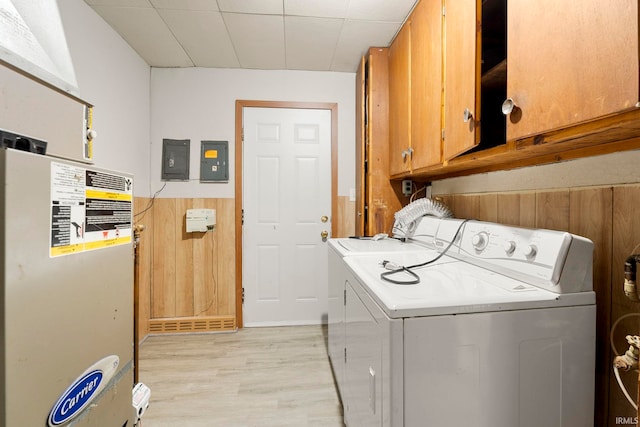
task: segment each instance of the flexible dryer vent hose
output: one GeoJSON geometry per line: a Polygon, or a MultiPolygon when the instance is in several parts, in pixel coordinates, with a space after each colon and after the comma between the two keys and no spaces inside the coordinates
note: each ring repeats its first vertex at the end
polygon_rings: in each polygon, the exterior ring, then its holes
{"type": "Polygon", "coordinates": [[[395,213],[394,216],[396,223],[399,227],[406,229],[415,221],[422,216],[429,215],[442,218],[449,217],[453,217],[453,214],[449,208],[442,202],[428,198],[422,198],[414,201],[395,213]]]}

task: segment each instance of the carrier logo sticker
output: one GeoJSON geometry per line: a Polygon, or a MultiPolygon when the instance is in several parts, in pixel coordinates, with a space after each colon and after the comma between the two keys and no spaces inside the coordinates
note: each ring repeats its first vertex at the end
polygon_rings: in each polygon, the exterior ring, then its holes
{"type": "Polygon", "coordinates": [[[115,373],[119,364],[119,360],[118,356],[112,355],[102,359],[89,368],[68,387],[53,407],[49,415],[48,425],[51,427],[58,426],[67,422],[79,414],[95,399],[108,383],[115,373]]]}

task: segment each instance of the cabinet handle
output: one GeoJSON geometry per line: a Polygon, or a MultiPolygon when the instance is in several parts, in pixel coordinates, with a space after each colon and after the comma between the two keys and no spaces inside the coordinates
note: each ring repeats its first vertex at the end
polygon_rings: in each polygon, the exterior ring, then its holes
{"type": "Polygon", "coordinates": [[[518,107],[515,102],[512,98],[507,98],[502,104],[502,112],[505,116],[511,114],[514,110],[518,108],[518,107]]]}
{"type": "Polygon", "coordinates": [[[463,117],[463,121],[466,123],[473,119],[473,114],[468,108],[464,110],[463,117]]]}
{"type": "Polygon", "coordinates": [[[412,157],[412,153],[415,151],[410,147],[408,149],[403,151],[402,153],[402,157],[404,161],[405,160],[407,156],[412,157]]]}

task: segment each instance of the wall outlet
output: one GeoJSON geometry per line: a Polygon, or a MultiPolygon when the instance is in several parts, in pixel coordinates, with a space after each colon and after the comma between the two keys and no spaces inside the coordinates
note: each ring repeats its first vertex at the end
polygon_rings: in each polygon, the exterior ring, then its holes
{"type": "Polygon", "coordinates": [[[402,191],[403,195],[408,197],[412,195],[413,189],[412,181],[410,180],[403,180],[402,183],[402,191]]]}

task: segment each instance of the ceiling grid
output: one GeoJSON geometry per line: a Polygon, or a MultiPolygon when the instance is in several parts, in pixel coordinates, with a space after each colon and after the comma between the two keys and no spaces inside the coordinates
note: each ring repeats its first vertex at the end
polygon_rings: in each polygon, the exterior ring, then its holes
{"type": "Polygon", "coordinates": [[[276,70],[286,69],[320,71],[355,72],[362,55],[372,46],[388,46],[414,6],[416,0],[326,0],[320,1],[296,0],[84,0],[152,67],[182,67],[237,68],[276,70]]]}

